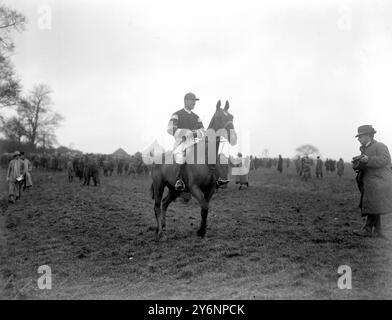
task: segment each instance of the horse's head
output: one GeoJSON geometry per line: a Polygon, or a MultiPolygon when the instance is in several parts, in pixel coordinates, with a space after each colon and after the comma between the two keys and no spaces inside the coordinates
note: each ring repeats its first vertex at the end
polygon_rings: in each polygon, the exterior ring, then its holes
{"type": "Polygon", "coordinates": [[[215,113],[211,120],[210,125],[209,123],[208,129],[212,129],[216,132],[217,136],[222,136],[226,138],[232,146],[236,144],[237,136],[234,128],[233,119],[233,115],[228,112],[229,107],[229,103],[227,100],[223,109],[221,107],[221,103],[220,99],[217,103],[215,113]]]}

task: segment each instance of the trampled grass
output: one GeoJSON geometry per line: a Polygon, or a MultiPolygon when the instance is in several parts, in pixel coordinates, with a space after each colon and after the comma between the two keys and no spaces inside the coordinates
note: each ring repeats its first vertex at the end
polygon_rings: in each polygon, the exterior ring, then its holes
{"type": "MultiPolygon", "coordinates": [[[[195,235],[200,221],[200,210],[193,198],[188,204],[178,200],[169,207],[165,242],[155,242],[155,218],[148,188],[151,182],[148,176],[101,177],[101,187],[82,187],[78,181],[69,184],[65,173],[33,172],[34,186],[16,205],[7,206],[5,197],[2,201],[2,247],[1,260],[2,298],[13,299],[213,299],[359,299],[392,298],[391,240],[357,237],[352,231],[360,228],[363,222],[357,207],[359,199],[353,173],[347,169],[345,177],[340,178],[333,174],[326,174],[323,180],[300,181],[291,168],[280,174],[273,168],[250,172],[250,189],[240,190],[232,182],[226,190],[221,190],[212,198],[208,221],[207,236],[202,240],[195,235]],[[52,290],[40,290],[37,286],[37,268],[42,265],[50,265],[53,277],[52,290]],[[337,272],[339,265],[349,265],[352,270],[352,290],[340,290],[337,285],[339,276],[337,272]]],[[[387,235],[392,239],[392,217],[384,216],[383,221],[387,235]]],[[[4,171],[0,178],[4,182],[4,171]]],[[[2,186],[3,195],[7,188],[2,186]]]]}

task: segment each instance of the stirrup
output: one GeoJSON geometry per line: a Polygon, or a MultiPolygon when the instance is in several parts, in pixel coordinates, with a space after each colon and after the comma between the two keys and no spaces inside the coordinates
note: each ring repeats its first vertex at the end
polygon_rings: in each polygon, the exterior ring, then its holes
{"type": "Polygon", "coordinates": [[[230,182],[230,180],[217,179],[219,180],[216,181],[218,185],[224,185],[230,182]]]}
{"type": "Polygon", "coordinates": [[[176,191],[184,191],[185,189],[185,184],[182,180],[178,179],[180,180],[177,180],[174,187],[176,191]]]}

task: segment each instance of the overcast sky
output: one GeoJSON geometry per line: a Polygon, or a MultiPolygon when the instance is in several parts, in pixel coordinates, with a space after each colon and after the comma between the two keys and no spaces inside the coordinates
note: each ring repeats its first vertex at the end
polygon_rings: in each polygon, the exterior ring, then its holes
{"type": "Polygon", "coordinates": [[[183,95],[191,90],[200,98],[194,110],[208,126],[218,99],[230,101],[235,126],[242,140],[235,151],[260,155],[267,148],[270,156],[292,157],[300,144],[309,143],[318,147],[323,157],[342,157],[346,160],[359,153],[359,142],[354,138],[358,125],[371,123],[378,132],[375,138],[387,144],[392,151],[392,87],[392,6],[390,1],[174,1],[39,0],[7,0],[3,2],[25,14],[28,19],[27,30],[16,36],[16,54],[12,57],[26,92],[36,83],[45,83],[51,86],[53,93],[54,109],[64,115],[65,120],[58,132],[58,143],[88,152],[111,153],[120,146],[130,153],[142,150],[156,139],[167,148],[174,142],[165,130],[171,114],[183,107],[183,95]],[[49,7],[51,15],[51,27],[47,29],[46,16],[49,7]]]}

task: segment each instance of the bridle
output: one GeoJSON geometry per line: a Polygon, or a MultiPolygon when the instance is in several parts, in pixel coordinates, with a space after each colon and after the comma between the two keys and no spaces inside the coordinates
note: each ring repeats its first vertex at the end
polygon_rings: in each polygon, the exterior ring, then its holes
{"type": "Polygon", "coordinates": [[[233,126],[233,130],[234,128],[233,122],[234,121],[230,120],[225,124],[224,129],[227,129],[228,125],[232,124],[233,126]]]}

